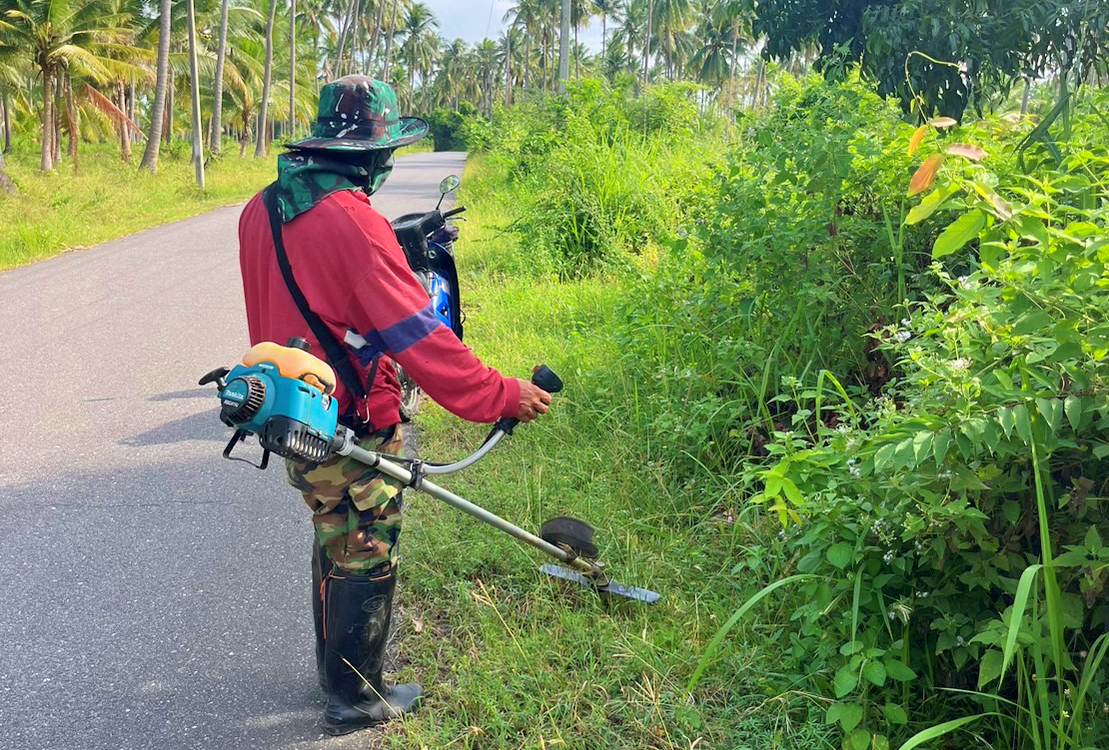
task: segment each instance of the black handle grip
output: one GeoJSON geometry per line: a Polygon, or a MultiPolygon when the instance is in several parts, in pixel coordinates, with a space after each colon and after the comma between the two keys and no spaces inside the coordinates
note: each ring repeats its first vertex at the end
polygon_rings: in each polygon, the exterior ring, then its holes
{"type": "Polygon", "coordinates": [[[535,385],[552,394],[560,392],[565,387],[561,380],[547,365],[543,364],[534,372],[531,381],[535,385]]]}
{"type": "Polygon", "coordinates": [[[460,206],[443,213],[443,218],[446,219],[454,216],[464,212],[467,208],[460,206]]]}
{"type": "MultiPolygon", "coordinates": [[[[564,384],[554,371],[544,364],[539,366],[531,378],[531,382],[551,394],[560,392],[563,388],[564,384]]],[[[519,424],[519,420],[512,418],[503,418],[496,423],[495,427],[511,435],[515,427],[519,424]]]]}

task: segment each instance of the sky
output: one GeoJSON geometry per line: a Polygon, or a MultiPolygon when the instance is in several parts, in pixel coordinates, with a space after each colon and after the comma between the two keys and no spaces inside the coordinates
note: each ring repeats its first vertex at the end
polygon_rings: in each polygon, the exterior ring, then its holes
{"type": "MultiPolygon", "coordinates": [[[[448,39],[461,38],[470,43],[481,41],[484,38],[497,38],[504,26],[502,19],[505,14],[515,3],[510,0],[423,0],[439,20],[439,32],[448,39]]],[[[588,29],[583,29],[579,34],[579,40],[593,49],[600,50],[601,31],[599,22],[588,29]]]]}

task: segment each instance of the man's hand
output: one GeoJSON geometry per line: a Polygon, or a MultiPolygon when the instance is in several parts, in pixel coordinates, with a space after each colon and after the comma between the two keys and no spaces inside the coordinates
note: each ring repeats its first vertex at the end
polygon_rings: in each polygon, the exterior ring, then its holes
{"type": "Polygon", "coordinates": [[[541,414],[548,413],[552,395],[528,380],[518,379],[520,387],[520,404],[515,418],[522,423],[530,422],[541,414]]]}

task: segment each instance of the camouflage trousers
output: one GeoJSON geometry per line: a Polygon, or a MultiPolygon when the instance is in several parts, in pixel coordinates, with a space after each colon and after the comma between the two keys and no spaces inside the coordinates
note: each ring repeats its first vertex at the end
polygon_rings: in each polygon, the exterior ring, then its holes
{"type": "MultiPolygon", "coordinates": [[[[401,528],[402,493],[403,484],[349,457],[335,456],[324,463],[315,464],[286,460],[289,482],[300,491],[312,513],[316,541],[337,568],[350,574],[363,575],[384,570],[397,562],[397,545],[401,528]]],[[[359,445],[366,449],[394,455],[404,455],[404,424],[399,424],[392,433],[384,436],[370,436],[359,441],[359,445]]]]}

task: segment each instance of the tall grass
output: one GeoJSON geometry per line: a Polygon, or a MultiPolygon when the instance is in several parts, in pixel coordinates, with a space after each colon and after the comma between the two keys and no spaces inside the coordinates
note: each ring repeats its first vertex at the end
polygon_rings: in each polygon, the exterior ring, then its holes
{"type": "Polygon", "coordinates": [[[31,263],[69,249],[87,247],[163,223],[179,220],[219,206],[243,201],[275,177],[274,159],[241,158],[231,153],[208,165],[208,190],[203,194],[196,188],[187,154],[174,158],[172,153],[163,159],[158,173],[153,175],[120,161],[117,150],[108,145],[83,147],[77,174],[65,163],[54,173],[44,175],[38,172],[36,158],[29,145],[8,156],[9,171],[19,190],[16,196],[0,196],[0,269],[31,263]]]}

